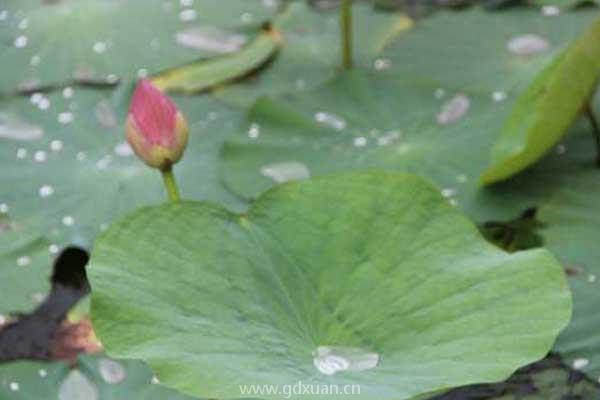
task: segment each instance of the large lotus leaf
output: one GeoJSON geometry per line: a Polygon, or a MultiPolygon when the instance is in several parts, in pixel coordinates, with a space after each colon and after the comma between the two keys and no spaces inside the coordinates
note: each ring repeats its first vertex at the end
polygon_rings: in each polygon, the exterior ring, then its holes
{"type": "Polygon", "coordinates": [[[585,108],[595,90],[600,72],[600,19],[597,19],[583,35],[578,39],[541,74],[534,81],[517,100],[498,141],[494,146],[491,157],[491,164],[481,178],[486,184],[505,179],[519,172],[537,161],[555,145],[577,119],[585,108]]]}
{"type": "Polygon", "coordinates": [[[556,147],[554,151],[529,170],[506,182],[496,185],[472,204],[471,212],[477,208],[477,213],[482,220],[491,218],[505,208],[505,204],[513,202],[539,207],[537,218],[546,226],[541,231],[544,243],[560,260],[570,275],[569,281],[574,299],[574,312],[572,322],[559,339],[556,347],[574,367],[588,373],[595,379],[600,375],[600,345],[598,305],[600,301],[600,254],[598,244],[600,233],[598,206],[600,202],[600,171],[595,164],[595,148],[591,129],[587,121],[581,121],[564,141],[556,147]]]}
{"type": "Polygon", "coordinates": [[[34,235],[27,235],[16,230],[1,233],[0,234],[0,325],[7,320],[10,314],[20,312],[28,311],[44,299],[50,285],[49,279],[52,272],[52,265],[51,256],[54,250],[42,237],[34,235]]]}
{"type": "Polygon", "coordinates": [[[275,7],[265,6],[261,0],[198,0],[194,1],[154,0],[61,0],[57,1],[7,0],[0,7],[0,56],[4,62],[0,73],[0,92],[12,91],[18,88],[28,89],[33,87],[63,84],[73,79],[111,82],[119,78],[129,79],[139,74],[153,73],[200,58],[232,51],[245,40],[243,31],[251,33],[275,12],[275,7]]]}
{"type": "MultiPolygon", "coordinates": [[[[341,65],[341,51],[339,17],[337,9],[326,11],[316,11],[301,2],[296,2],[289,5],[287,9],[274,19],[273,25],[283,36],[283,47],[274,61],[254,79],[244,81],[239,84],[225,87],[218,95],[230,102],[245,106],[250,104],[261,95],[302,91],[315,87],[336,75],[341,65]]],[[[356,64],[362,66],[371,66],[375,57],[396,35],[412,26],[412,21],[402,14],[376,11],[370,5],[357,3],[353,7],[354,44],[356,64]]]]}
{"type": "MultiPolygon", "coordinates": [[[[166,196],[160,174],[156,171],[147,167],[135,157],[126,142],[122,123],[127,106],[129,90],[103,91],[88,89],[68,88],[61,92],[45,95],[37,93],[28,98],[7,99],[1,102],[0,141],[0,185],[3,189],[0,197],[0,201],[11,217],[24,231],[46,235],[53,242],[60,245],[73,242],[83,245],[89,245],[95,234],[115,217],[142,205],[166,201],[166,196]]],[[[237,199],[222,188],[217,179],[216,170],[217,151],[223,138],[231,131],[240,114],[207,97],[181,97],[175,99],[189,120],[191,128],[190,142],[184,159],[174,167],[184,198],[216,200],[232,207],[244,206],[237,199]]]]}
{"type": "MultiPolygon", "coordinates": [[[[486,242],[475,227],[442,197],[434,187],[411,175],[375,172],[336,175],[280,185],[261,196],[242,216],[208,203],[183,202],[142,209],[114,225],[97,239],[89,270],[92,286],[92,316],[95,329],[110,354],[147,360],[162,382],[187,393],[214,398],[245,398],[254,385],[277,385],[279,391],[300,381],[313,387],[360,385],[360,392],[342,397],[365,399],[403,399],[457,385],[505,379],[518,366],[542,357],[569,319],[570,297],[560,265],[543,249],[508,255],[486,242]]],[[[299,399],[327,399],[328,394],[298,394],[299,399]]],[[[275,395],[258,397],[284,398],[283,391],[275,395]]]]}
{"type": "Polygon", "coordinates": [[[21,400],[38,400],[42,399],[63,400],[165,400],[192,400],[192,398],[178,393],[152,382],[153,376],[148,367],[138,361],[119,361],[100,356],[80,356],[76,366],[73,370],[66,363],[58,362],[47,363],[22,361],[4,364],[0,366],[0,399],[21,400]]]}

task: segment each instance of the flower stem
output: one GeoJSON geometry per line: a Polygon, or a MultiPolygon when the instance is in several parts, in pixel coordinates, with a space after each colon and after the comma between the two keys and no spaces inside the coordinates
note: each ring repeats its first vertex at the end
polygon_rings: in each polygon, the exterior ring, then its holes
{"type": "Polygon", "coordinates": [[[353,46],[352,39],[352,0],[342,0],[341,6],[340,13],[341,36],[343,45],[343,68],[347,70],[352,68],[353,63],[352,46],[353,46]]]}
{"type": "Polygon", "coordinates": [[[172,166],[170,166],[160,171],[162,175],[165,187],[170,201],[172,202],[176,202],[180,200],[179,190],[173,173],[172,166]]]}

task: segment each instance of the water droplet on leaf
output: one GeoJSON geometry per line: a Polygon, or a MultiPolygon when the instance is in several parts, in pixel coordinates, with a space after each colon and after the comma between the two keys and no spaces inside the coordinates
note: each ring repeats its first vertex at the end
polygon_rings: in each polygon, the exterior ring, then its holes
{"type": "Polygon", "coordinates": [[[39,188],[39,193],[40,197],[45,198],[46,198],[54,194],[54,189],[52,186],[48,185],[44,185],[39,188]]]}
{"type": "Polygon", "coordinates": [[[121,382],[125,379],[126,375],[125,370],[121,364],[116,361],[107,358],[103,358],[98,361],[98,367],[101,375],[104,381],[110,384],[116,384],[121,382]]]}
{"type": "Polygon", "coordinates": [[[289,161],[287,162],[273,163],[261,167],[260,171],[263,176],[270,178],[277,183],[281,183],[289,181],[307,179],[310,177],[310,172],[307,166],[299,162],[293,161],[289,161]]]}
{"type": "Polygon", "coordinates": [[[235,33],[231,33],[215,27],[195,27],[177,33],[174,40],[180,45],[188,48],[224,54],[235,52],[239,50],[246,44],[247,40],[246,36],[235,33]]]}
{"type": "Polygon", "coordinates": [[[465,94],[459,93],[449,100],[442,106],[442,110],[437,116],[437,120],[438,124],[443,125],[447,125],[458,121],[466,114],[470,107],[470,100],[465,94]]]}
{"type": "Polygon", "coordinates": [[[316,113],[315,113],[314,117],[316,121],[337,130],[342,130],[346,128],[346,121],[342,118],[331,113],[321,111],[316,113]]]}
{"type": "Polygon", "coordinates": [[[508,51],[516,55],[523,56],[529,56],[538,54],[544,52],[549,49],[550,45],[548,41],[544,38],[540,36],[533,34],[527,34],[512,38],[507,44],[508,51]]]}
{"type": "Polygon", "coordinates": [[[0,138],[24,141],[30,141],[40,139],[43,135],[43,129],[39,126],[27,122],[13,115],[9,114],[0,113],[0,138]]]}
{"type": "Polygon", "coordinates": [[[313,362],[316,368],[322,373],[326,375],[333,375],[338,372],[345,371],[362,371],[374,368],[378,365],[380,358],[379,354],[374,352],[370,352],[359,348],[342,346],[319,346],[313,354],[313,362]]]}

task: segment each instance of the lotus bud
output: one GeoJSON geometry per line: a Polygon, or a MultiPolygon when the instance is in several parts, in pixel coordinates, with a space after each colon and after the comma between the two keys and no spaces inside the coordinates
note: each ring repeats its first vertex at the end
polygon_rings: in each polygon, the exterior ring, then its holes
{"type": "Polygon", "coordinates": [[[149,166],[163,171],[168,169],[181,158],[186,147],[188,139],[188,123],[173,101],[159,90],[148,80],[142,78],[137,85],[132,98],[126,124],[127,139],[137,156],[143,160],[149,166]]]}

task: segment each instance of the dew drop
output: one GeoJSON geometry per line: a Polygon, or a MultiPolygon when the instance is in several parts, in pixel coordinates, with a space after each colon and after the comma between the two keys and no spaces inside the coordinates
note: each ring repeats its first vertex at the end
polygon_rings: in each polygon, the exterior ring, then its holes
{"type": "Polygon", "coordinates": [[[34,153],[34,157],[33,157],[36,162],[45,162],[47,159],[47,154],[46,152],[42,150],[39,150],[34,153]]]}
{"type": "Polygon", "coordinates": [[[50,143],[49,147],[51,151],[57,152],[62,150],[63,148],[63,142],[59,140],[52,140],[50,143]]]}
{"type": "Polygon", "coordinates": [[[470,100],[465,94],[459,93],[449,100],[442,106],[442,110],[437,115],[437,120],[438,124],[443,125],[447,125],[458,121],[466,114],[470,107],[470,100]]]}
{"type": "Polygon", "coordinates": [[[68,124],[72,122],[74,118],[74,117],[73,113],[69,112],[61,112],[60,114],[59,112],[57,119],[59,123],[64,124],[68,124]]]}
{"type": "Polygon", "coordinates": [[[36,92],[37,93],[33,93],[30,97],[30,102],[35,105],[39,104],[40,100],[44,97],[42,93],[36,92]]]}
{"type": "Polygon", "coordinates": [[[343,371],[362,371],[374,368],[378,365],[380,358],[379,354],[354,347],[336,346],[319,346],[313,353],[313,362],[315,366],[322,374],[329,375],[333,375],[338,372],[343,371]]]}
{"type": "Polygon", "coordinates": [[[316,121],[320,123],[328,126],[336,130],[342,130],[346,128],[346,121],[340,117],[335,115],[331,113],[321,111],[316,113],[315,113],[314,117],[316,121]]]}
{"type": "Polygon", "coordinates": [[[129,144],[128,142],[121,142],[123,143],[118,143],[114,148],[114,152],[117,156],[124,157],[128,157],[133,155],[134,154],[133,150],[129,144]]]}
{"type": "Polygon", "coordinates": [[[0,11],[0,21],[3,21],[7,19],[8,15],[8,11],[7,10],[4,10],[0,11]]]}
{"type": "Polygon", "coordinates": [[[193,9],[184,9],[186,10],[182,10],[179,14],[179,19],[183,22],[189,22],[194,21],[197,17],[197,12],[193,9]]]}
{"type": "Polygon", "coordinates": [[[46,370],[44,369],[39,369],[38,371],[38,375],[42,378],[48,377],[47,376],[48,374],[46,370]]]}
{"type": "Polygon", "coordinates": [[[30,64],[31,66],[35,66],[39,65],[41,61],[41,57],[37,55],[33,55],[30,60],[30,64]]]}
{"type": "Polygon", "coordinates": [[[363,147],[367,145],[367,138],[363,136],[358,136],[360,137],[355,137],[353,140],[353,146],[356,147],[363,147]]]}
{"type": "Polygon", "coordinates": [[[10,382],[9,385],[9,389],[14,392],[18,391],[20,390],[20,386],[19,383],[15,382],[10,382]]]}
{"type": "Polygon", "coordinates": [[[9,208],[7,204],[5,203],[0,203],[0,213],[4,214],[8,213],[9,208]]]}
{"type": "Polygon", "coordinates": [[[44,185],[40,187],[38,191],[40,197],[45,198],[52,196],[54,193],[54,189],[52,186],[48,185],[44,185]]]}
{"type": "Polygon", "coordinates": [[[118,82],[119,78],[116,74],[108,74],[106,77],[106,82],[109,84],[114,84],[118,82]]]}
{"type": "Polygon", "coordinates": [[[392,64],[391,59],[379,58],[374,61],[374,69],[378,71],[386,70],[390,68],[392,64]]]}
{"type": "Polygon", "coordinates": [[[560,15],[561,11],[559,7],[555,5],[546,5],[541,8],[541,12],[543,16],[550,17],[555,17],[560,15]]]}
{"type": "Polygon", "coordinates": [[[21,20],[18,25],[18,28],[22,30],[27,29],[29,26],[29,20],[26,18],[25,18],[21,20]]]}
{"type": "Polygon", "coordinates": [[[310,177],[310,172],[307,166],[299,162],[293,161],[289,161],[287,162],[273,163],[261,167],[260,171],[262,175],[271,179],[277,183],[281,183],[289,181],[307,179],[310,177]]]}
{"type": "Polygon", "coordinates": [[[578,370],[582,369],[588,366],[590,362],[589,361],[588,359],[584,358],[578,358],[574,360],[573,361],[572,365],[573,369],[578,370]]]}
{"type": "Polygon", "coordinates": [[[104,53],[107,49],[107,45],[105,42],[99,41],[97,42],[95,42],[93,46],[93,51],[99,54],[100,54],[104,53]]]}
{"type": "Polygon", "coordinates": [[[112,384],[116,384],[121,382],[125,379],[126,375],[125,370],[122,365],[115,361],[107,358],[103,358],[98,361],[98,367],[101,375],[105,382],[112,384]]]}
{"type": "Polygon", "coordinates": [[[67,215],[62,218],[62,221],[63,225],[68,226],[73,226],[75,222],[75,220],[73,216],[67,215]]]}
{"type": "Polygon", "coordinates": [[[97,387],[84,375],[79,370],[72,370],[59,387],[58,400],[79,400],[83,399],[88,400],[98,400],[99,396],[97,387]]]}
{"type": "Polygon", "coordinates": [[[16,157],[19,159],[25,159],[27,156],[27,150],[24,148],[18,148],[16,153],[16,157]]]}
{"type": "Polygon", "coordinates": [[[596,275],[592,274],[589,274],[587,279],[589,283],[593,283],[596,282],[596,275]]]}
{"type": "Polygon", "coordinates": [[[506,100],[507,96],[506,92],[502,91],[495,91],[492,93],[492,97],[493,101],[497,102],[501,102],[505,100],[506,100]]]}
{"type": "Polygon", "coordinates": [[[540,36],[533,34],[527,34],[519,36],[513,38],[507,43],[507,47],[508,51],[516,55],[523,56],[529,56],[537,54],[544,52],[549,49],[550,45],[548,41],[544,38],[540,36]]]}
{"type": "Polygon", "coordinates": [[[22,48],[26,47],[28,43],[28,39],[27,36],[23,35],[21,35],[17,37],[14,42],[14,46],[17,48],[22,48]]]}
{"type": "Polygon", "coordinates": [[[246,44],[247,40],[246,36],[236,33],[231,33],[215,27],[195,27],[176,33],[175,40],[179,45],[197,50],[207,51],[224,54],[235,52],[239,50],[246,44]]]}
{"type": "Polygon", "coordinates": [[[30,141],[40,139],[43,135],[43,130],[40,126],[32,124],[21,119],[16,116],[9,114],[0,113],[0,138],[24,141],[30,141]]]}
{"type": "Polygon", "coordinates": [[[50,244],[48,248],[49,253],[53,255],[58,254],[58,253],[60,250],[59,246],[55,244],[50,244]]]}
{"type": "Polygon", "coordinates": [[[457,174],[456,181],[459,183],[466,183],[468,179],[467,175],[463,174],[459,174],[458,176],[457,174]]]}
{"type": "Polygon", "coordinates": [[[0,326],[5,325],[7,321],[7,317],[2,314],[0,314],[0,326]]]}
{"type": "Polygon", "coordinates": [[[443,189],[442,189],[441,193],[444,197],[449,198],[455,196],[457,192],[457,190],[453,188],[445,188],[443,189]]]}
{"type": "Polygon", "coordinates": [[[153,376],[151,379],[151,384],[159,384],[160,382],[160,381],[157,376],[153,376]]]}
{"type": "Polygon", "coordinates": [[[50,106],[51,104],[49,99],[45,97],[42,97],[37,104],[38,108],[41,110],[47,110],[50,106]]]}
{"type": "Polygon", "coordinates": [[[78,152],[76,155],[76,159],[79,161],[84,161],[87,157],[86,153],[82,152],[78,152]]]}
{"type": "Polygon", "coordinates": [[[62,94],[65,99],[69,99],[73,97],[74,93],[74,91],[72,87],[65,87],[62,92],[62,94]]]}
{"type": "Polygon", "coordinates": [[[180,5],[183,7],[189,7],[193,5],[194,1],[195,0],[180,0],[180,5]]]}
{"type": "Polygon", "coordinates": [[[560,155],[562,155],[566,153],[567,151],[567,146],[564,144],[560,144],[556,146],[556,153],[560,155]]]}
{"type": "Polygon", "coordinates": [[[260,133],[260,126],[256,123],[251,123],[247,133],[249,138],[253,139],[257,139],[259,137],[260,133]]]}
{"type": "Polygon", "coordinates": [[[17,261],[17,265],[20,267],[24,267],[30,265],[31,261],[31,258],[32,257],[24,255],[26,256],[22,256],[18,257],[17,261]]]}
{"type": "Polygon", "coordinates": [[[107,156],[104,156],[96,162],[96,168],[100,169],[98,170],[103,170],[107,168],[110,164],[112,161],[112,157],[109,155],[105,155],[107,156]]]}
{"type": "Polygon", "coordinates": [[[437,99],[442,99],[445,95],[446,94],[445,90],[441,88],[437,88],[434,92],[434,97],[437,99]]]}

